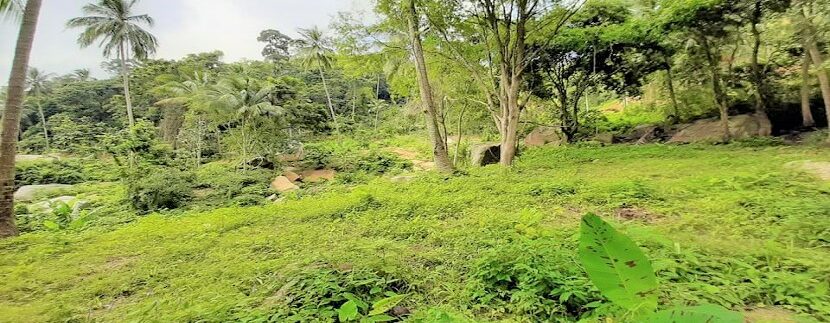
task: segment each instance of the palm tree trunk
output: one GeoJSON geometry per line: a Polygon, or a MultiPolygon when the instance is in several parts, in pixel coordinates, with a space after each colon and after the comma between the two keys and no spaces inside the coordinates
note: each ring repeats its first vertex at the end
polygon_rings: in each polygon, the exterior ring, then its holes
{"type": "Polygon", "coordinates": [[[129,77],[129,70],[126,61],[127,58],[125,45],[123,40],[119,46],[119,59],[121,64],[123,84],[127,110],[128,119],[130,127],[134,126],[135,122],[130,92],[129,77]]]}
{"type": "MultiPolygon", "coordinates": [[[[45,140],[45,149],[44,153],[48,153],[50,150],[50,141],[47,124],[45,114],[42,107],[42,103],[40,102],[40,98],[38,98],[38,101],[37,106],[43,129],[43,133],[45,140]]],[[[39,96],[39,92],[35,95],[39,96]]]]}
{"type": "Polygon", "coordinates": [[[322,66],[318,66],[319,73],[322,80],[323,85],[326,96],[327,102],[328,107],[330,111],[332,119],[335,124],[335,126],[339,128],[336,123],[337,123],[336,116],[333,106],[330,93],[328,87],[324,72],[322,66]]]}
{"type": "Polygon", "coordinates": [[[805,128],[815,127],[815,121],[812,113],[810,101],[810,75],[809,71],[810,63],[810,54],[805,50],[801,71],[802,75],[802,79],[800,93],[801,100],[802,124],[805,128]]]}
{"type": "Polygon", "coordinates": [[[448,173],[453,171],[453,165],[449,158],[446,140],[441,133],[439,122],[439,116],[436,110],[431,86],[429,82],[425,59],[421,42],[420,29],[417,13],[414,0],[408,0],[408,16],[409,34],[413,49],[413,53],[416,62],[417,76],[422,104],[424,109],[429,136],[433,147],[433,155],[436,167],[439,171],[448,173]]]}
{"type": "Polygon", "coordinates": [[[27,70],[42,0],[27,0],[22,22],[17,41],[14,59],[8,85],[8,92],[6,104],[2,120],[2,134],[0,134],[0,238],[18,235],[18,231],[15,224],[13,200],[15,185],[14,181],[15,175],[15,160],[17,148],[17,143],[27,70]]]}

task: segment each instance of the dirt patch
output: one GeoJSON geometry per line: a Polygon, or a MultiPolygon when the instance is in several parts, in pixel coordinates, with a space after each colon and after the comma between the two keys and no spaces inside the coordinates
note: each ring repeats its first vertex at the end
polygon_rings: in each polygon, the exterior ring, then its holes
{"type": "Polygon", "coordinates": [[[411,160],[417,160],[420,158],[420,154],[417,152],[401,148],[390,148],[388,151],[395,154],[404,159],[411,160]]]}
{"type": "Polygon", "coordinates": [[[747,310],[744,314],[746,322],[751,323],[793,323],[797,322],[795,314],[788,310],[776,307],[767,307],[765,308],[759,308],[747,310]]]}
{"type": "Polygon", "coordinates": [[[830,162],[819,162],[807,160],[805,161],[798,161],[792,162],[785,164],[786,168],[792,169],[808,173],[813,175],[825,181],[830,181],[830,162]]]}
{"type": "Polygon", "coordinates": [[[637,220],[637,221],[652,222],[656,220],[658,216],[644,209],[635,207],[622,207],[616,209],[614,213],[616,218],[620,220],[632,221],[637,220]]]}

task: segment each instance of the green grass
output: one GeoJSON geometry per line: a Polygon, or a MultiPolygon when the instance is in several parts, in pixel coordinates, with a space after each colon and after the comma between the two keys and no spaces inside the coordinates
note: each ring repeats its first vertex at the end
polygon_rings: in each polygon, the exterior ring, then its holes
{"type": "Polygon", "coordinates": [[[0,242],[0,321],[305,321],[330,320],[348,292],[370,303],[392,293],[407,295],[402,304],[414,313],[409,320],[428,322],[444,316],[480,321],[568,321],[626,314],[606,303],[588,280],[577,260],[576,250],[579,218],[588,211],[602,215],[644,247],[659,275],[662,305],[715,303],[735,309],[775,305],[801,314],[805,319],[830,320],[830,185],[782,166],[793,160],[830,160],[830,152],[810,147],[660,146],[662,145],[530,150],[523,155],[516,166],[507,170],[495,166],[471,170],[450,178],[430,173],[404,185],[379,178],[357,186],[332,185],[321,193],[296,196],[280,204],[264,207],[230,208],[171,216],[153,215],[129,224],[94,228],[79,232],[33,233],[0,242]],[[615,218],[622,209],[634,219],[615,218]]]}

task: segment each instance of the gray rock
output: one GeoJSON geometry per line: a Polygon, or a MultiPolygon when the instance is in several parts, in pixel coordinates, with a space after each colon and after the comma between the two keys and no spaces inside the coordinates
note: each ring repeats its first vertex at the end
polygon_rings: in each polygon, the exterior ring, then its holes
{"type": "Polygon", "coordinates": [[[567,143],[567,138],[558,128],[550,127],[538,127],[525,137],[524,142],[525,146],[529,147],[552,146],[560,146],[567,143]]]}
{"type": "MultiPolygon", "coordinates": [[[[721,141],[723,136],[721,121],[717,118],[711,118],[697,121],[691,124],[678,126],[682,129],[668,141],[672,143],[714,142],[721,141]]],[[[746,114],[729,117],[729,127],[731,139],[744,139],[763,135],[766,125],[769,121],[751,114],[746,114]]]]}
{"type": "Polygon", "coordinates": [[[17,201],[21,201],[28,202],[34,200],[38,194],[52,194],[57,192],[61,190],[68,189],[72,187],[72,185],[58,184],[46,184],[44,185],[29,185],[20,187],[14,194],[14,199],[17,201]]]}
{"type": "Polygon", "coordinates": [[[611,133],[599,133],[592,138],[592,140],[603,144],[605,145],[609,145],[614,143],[615,142],[615,138],[613,134],[611,133]]]}
{"type": "Polygon", "coordinates": [[[470,150],[471,152],[471,165],[476,166],[482,166],[499,163],[500,159],[500,143],[484,143],[471,146],[470,150]]]}

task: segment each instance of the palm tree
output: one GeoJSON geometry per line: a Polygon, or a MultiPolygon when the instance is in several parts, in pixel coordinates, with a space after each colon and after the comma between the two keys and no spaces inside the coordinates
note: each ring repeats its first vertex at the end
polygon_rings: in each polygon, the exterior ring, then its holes
{"type": "Polygon", "coordinates": [[[41,71],[36,68],[30,68],[28,72],[27,79],[29,93],[33,96],[43,129],[45,141],[45,152],[50,151],[50,142],[48,128],[46,118],[42,106],[42,99],[41,95],[49,90],[49,81],[53,75],[41,71]]]}
{"type": "Polygon", "coordinates": [[[86,81],[92,79],[90,70],[86,68],[81,68],[83,69],[77,69],[73,71],[70,75],[73,80],[81,82],[86,81]]]}
{"type": "Polygon", "coordinates": [[[154,54],[158,45],[158,41],[153,35],[143,28],[144,25],[152,27],[155,21],[147,14],[133,15],[133,7],[139,0],[99,0],[94,4],[88,4],[83,7],[83,11],[87,16],[74,18],[68,21],[67,27],[74,28],[85,28],[84,32],[79,36],[78,41],[82,48],[88,47],[97,41],[103,48],[103,53],[107,58],[115,51],[120,62],[129,123],[132,127],[135,122],[129,87],[129,70],[126,62],[132,58],[143,59],[149,55],[154,54]]]}
{"type": "MultiPolygon", "coordinates": [[[[8,84],[6,103],[2,118],[2,132],[0,136],[0,238],[14,236],[19,234],[15,224],[13,201],[14,195],[15,161],[20,120],[20,115],[25,92],[26,75],[31,51],[42,1],[38,0],[28,0],[23,11],[22,21],[18,36],[12,68],[8,84]]],[[[0,0],[0,13],[9,12],[12,7],[12,0],[0,0]]]]}
{"type": "Polygon", "coordinates": [[[243,74],[241,75],[229,75],[221,80],[207,91],[207,97],[215,108],[231,112],[235,114],[240,123],[240,129],[242,142],[241,147],[243,160],[247,161],[249,149],[248,148],[248,138],[246,134],[246,127],[250,125],[253,118],[261,116],[272,115],[277,115],[281,113],[281,107],[273,105],[271,101],[271,95],[275,87],[270,84],[264,84],[253,78],[243,74]]]}
{"type": "Polygon", "coordinates": [[[298,55],[301,60],[301,64],[307,69],[316,68],[322,80],[323,85],[332,119],[336,125],[336,116],[325,76],[324,70],[331,68],[333,61],[333,51],[329,46],[328,42],[320,28],[315,27],[308,29],[300,29],[299,32],[302,38],[298,41],[301,46],[298,55]]]}
{"type": "Polygon", "coordinates": [[[15,17],[22,13],[23,7],[23,2],[20,0],[0,0],[0,15],[15,17]]]}

